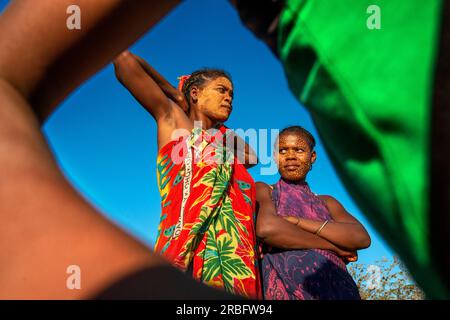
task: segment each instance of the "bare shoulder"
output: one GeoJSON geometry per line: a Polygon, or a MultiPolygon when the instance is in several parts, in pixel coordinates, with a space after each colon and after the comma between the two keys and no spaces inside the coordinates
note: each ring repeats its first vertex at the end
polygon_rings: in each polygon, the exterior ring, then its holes
{"type": "Polygon", "coordinates": [[[335,198],[329,195],[318,195],[318,197],[322,200],[326,202],[330,202],[337,201],[335,198]]]}
{"type": "Polygon", "coordinates": [[[329,195],[318,195],[319,198],[324,201],[329,209],[338,207],[343,208],[342,204],[335,198],[329,195]]]}
{"type": "Polygon", "coordinates": [[[358,222],[344,207],[338,200],[331,196],[327,195],[320,195],[319,198],[326,202],[325,203],[331,215],[335,221],[340,222],[349,222],[353,223],[358,222]]]}
{"type": "Polygon", "coordinates": [[[266,190],[271,190],[271,187],[267,184],[263,182],[259,182],[259,181],[255,183],[255,185],[257,189],[266,190]]]}
{"type": "Polygon", "coordinates": [[[263,182],[257,182],[255,183],[256,189],[256,197],[259,201],[264,200],[270,200],[271,198],[271,194],[272,190],[271,186],[263,182]]]}

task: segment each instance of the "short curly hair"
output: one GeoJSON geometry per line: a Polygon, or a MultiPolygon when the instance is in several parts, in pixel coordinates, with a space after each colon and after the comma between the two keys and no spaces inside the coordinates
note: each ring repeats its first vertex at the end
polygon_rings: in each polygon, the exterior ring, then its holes
{"type": "Polygon", "coordinates": [[[309,146],[311,151],[313,150],[316,144],[315,138],[314,137],[309,131],[304,128],[300,126],[290,126],[281,130],[278,136],[277,141],[277,143],[279,139],[282,135],[291,134],[298,134],[302,136],[306,141],[309,146]]]}
{"type": "Polygon", "coordinates": [[[232,83],[231,77],[229,73],[223,70],[219,69],[205,68],[196,71],[191,74],[189,78],[185,81],[181,90],[189,104],[190,102],[190,92],[192,87],[195,86],[201,88],[208,82],[216,79],[220,77],[224,77],[228,79],[232,83]]]}

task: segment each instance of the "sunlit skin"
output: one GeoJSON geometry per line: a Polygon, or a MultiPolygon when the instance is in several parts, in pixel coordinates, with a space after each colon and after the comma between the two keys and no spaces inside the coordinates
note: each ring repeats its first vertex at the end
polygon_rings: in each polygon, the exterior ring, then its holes
{"type": "MultiPolygon", "coordinates": [[[[275,159],[278,166],[281,177],[287,181],[295,183],[304,183],[308,174],[312,167],[312,165],[316,160],[316,152],[311,149],[307,141],[306,137],[299,133],[285,133],[280,136],[278,140],[278,150],[275,151],[275,159]]],[[[370,244],[370,239],[367,233],[360,223],[354,218],[350,216],[336,199],[328,196],[319,196],[327,205],[332,216],[337,212],[346,219],[347,226],[351,223],[358,228],[356,230],[360,235],[360,243],[350,249],[354,250],[366,247],[370,244]]],[[[314,233],[320,228],[323,222],[296,217],[288,216],[285,219],[299,227],[314,233]]],[[[333,232],[337,224],[332,221],[325,232],[331,233],[330,241],[338,235],[338,237],[342,236],[335,232],[333,232]]],[[[345,257],[348,262],[357,261],[357,252],[353,256],[345,257]]],[[[338,232],[342,233],[342,224],[338,226],[338,232]]],[[[350,228],[348,232],[352,231],[350,228]]]]}
{"type": "MultiPolygon", "coordinates": [[[[271,189],[266,183],[257,182],[258,215],[257,224],[257,235],[265,242],[275,247],[287,249],[300,249],[315,248],[333,250],[347,262],[356,261],[357,257],[356,250],[367,248],[370,244],[370,238],[363,226],[353,217],[344,208],[337,200],[330,196],[319,196],[326,204],[332,218],[321,232],[319,237],[315,233],[325,222],[286,215],[281,218],[276,215],[276,209],[271,199],[271,189]],[[302,231],[297,234],[293,228],[283,224],[279,220],[289,221],[296,229],[302,231]]],[[[305,135],[298,132],[287,132],[280,135],[275,146],[274,158],[277,164],[281,178],[290,183],[305,183],[308,174],[317,156],[315,151],[311,149],[305,135]]]]}
{"type": "Polygon", "coordinates": [[[312,150],[305,139],[299,134],[292,134],[288,133],[280,136],[278,142],[274,157],[279,169],[279,172],[282,178],[288,181],[295,182],[304,182],[309,171],[316,158],[316,152],[312,150]]]}
{"type": "MultiPolygon", "coordinates": [[[[75,1],[68,0],[40,0],[38,6],[34,0],[11,1],[0,16],[0,255],[0,299],[68,299],[93,297],[101,290],[136,271],[148,267],[159,267],[154,271],[159,280],[165,283],[174,296],[180,292],[187,292],[186,297],[198,298],[198,290],[205,288],[198,283],[186,285],[192,281],[186,277],[178,280],[172,275],[160,271],[166,268],[172,270],[166,262],[144,245],[114,225],[85,200],[68,182],[59,169],[40,127],[48,115],[77,87],[133,43],[176,5],[178,1],[142,1],[76,0],[76,4],[82,8],[82,30],[68,30],[66,26],[67,9],[75,1]],[[66,271],[69,265],[78,265],[81,269],[81,289],[68,290],[67,282],[69,275],[66,271]]],[[[211,290],[201,295],[203,299],[215,294],[211,290]]],[[[161,298],[160,290],[153,290],[148,288],[161,298]]]]}
{"type": "MultiPolygon", "coordinates": [[[[123,51],[114,61],[115,72],[118,79],[142,106],[150,113],[157,123],[157,139],[158,149],[182,135],[189,134],[195,125],[199,123],[203,129],[207,130],[225,122],[231,114],[233,97],[233,85],[227,77],[208,78],[202,85],[191,85],[188,97],[180,91],[173,87],[170,83],[142,58],[128,51],[123,51]]],[[[234,137],[234,152],[247,169],[256,165],[258,160],[255,153],[248,144],[236,135],[230,135],[230,137],[234,137]]]]}
{"type": "Polygon", "coordinates": [[[206,127],[211,127],[218,123],[227,121],[232,111],[233,87],[229,79],[223,77],[219,77],[208,82],[201,88],[193,87],[191,90],[191,105],[194,105],[190,113],[189,118],[193,120],[202,120],[206,127]]]}

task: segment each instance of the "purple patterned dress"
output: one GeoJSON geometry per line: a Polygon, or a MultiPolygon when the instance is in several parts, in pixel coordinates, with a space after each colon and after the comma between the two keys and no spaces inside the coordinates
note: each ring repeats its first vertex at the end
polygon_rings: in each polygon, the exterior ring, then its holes
{"type": "MultiPolygon", "coordinates": [[[[264,298],[268,300],[359,300],[360,298],[357,286],[349,273],[343,260],[332,251],[319,249],[291,250],[283,250],[275,248],[265,247],[262,262],[262,267],[264,298]]],[[[277,209],[277,216],[295,216],[322,221],[332,219],[324,201],[311,192],[307,183],[299,184],[290,183],[280,179],[274,187],[272,197],[277,209]]]]}

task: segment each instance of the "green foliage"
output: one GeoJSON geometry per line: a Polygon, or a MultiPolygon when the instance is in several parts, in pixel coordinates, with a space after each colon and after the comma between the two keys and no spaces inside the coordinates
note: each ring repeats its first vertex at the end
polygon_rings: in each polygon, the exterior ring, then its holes
{"type": "Polygon", "coordinates": [[[425,295],[421,289],[415,284],[403,263],[399,259],[397,256],[393,260],[383,259],[371,265],[353,263],[349,265],[348,270],[357,284],[362,300],[425,300],[425,295]]]}

